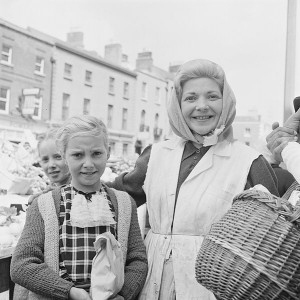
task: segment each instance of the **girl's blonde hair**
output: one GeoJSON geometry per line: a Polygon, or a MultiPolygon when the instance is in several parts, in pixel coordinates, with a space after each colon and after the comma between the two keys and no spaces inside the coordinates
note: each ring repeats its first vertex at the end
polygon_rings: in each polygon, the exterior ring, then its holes
{"type": "Polygon", "coordinates": [[[108,136],[107,129],[104,123],[99,119],[93,116],[85,115],[77,116],[72,117],[65,122],[59,129],[56,136],[57,140],[56,139],[57,146],[60,151],[61,155],[65,156],[66,149],[70,139],[79,136],[102,136],[104,139],[104,144],[107,151],[108,151],[108,136]]]}
{"type": "Polygon", "coordinates": [[[49,130],[48,131],[41,134],[37,137],[38,142],[37,146],[38,154],[40,154],[39,152],[40,146],[43,141],[52,140],[56,141],[56,137],[58,129],[59,128],[53,128],[49,130]]]}

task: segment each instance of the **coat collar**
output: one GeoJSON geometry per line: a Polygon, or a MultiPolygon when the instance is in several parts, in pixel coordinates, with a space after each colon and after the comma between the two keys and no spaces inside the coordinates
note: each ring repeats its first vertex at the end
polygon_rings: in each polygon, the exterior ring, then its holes
{"type": "MultiPolygon", "coordinates": [[[[211,149],[208,151],[212,151],[214,155],[223,156],[230,156],[232,152],[232,143],[229,142],[225,140],[221,142],[220,142],[215,145],[211,146],[211,149]]],[[[168,149],[173,150],[177,148],[178,147],[184,147],[184,146],[186,142],[187,141],[182,138],[177,136],[175,136],[170,139],[165,141],[163,146],[168,149]]]]}

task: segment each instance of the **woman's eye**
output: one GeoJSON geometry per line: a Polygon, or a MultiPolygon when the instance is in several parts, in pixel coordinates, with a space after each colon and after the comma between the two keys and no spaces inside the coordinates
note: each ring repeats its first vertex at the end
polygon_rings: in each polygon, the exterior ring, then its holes
{"type": "Polygon", "coordinates": [[[212,94],[210,95],[208,95],[208,99],[212,100],[216,100],[220,98],[218,95],[212,94]]]}
{"type": "Polygon", "coordinates": [[[192,101],[196,99],[196,97],[194,96],[189,96],[185,98],[185,101],[192,101]]]}
{"type": "Polygon", "coordinates": [[[73,153],[72,156],[76,158],[79,158],[83,155],[80,153],[73,153]]]}
{"type": "Polygon", "coordinates": [[[94,155],[97,156],[101,156],[102,153],[100,152],[95,152],[94,155]]]}

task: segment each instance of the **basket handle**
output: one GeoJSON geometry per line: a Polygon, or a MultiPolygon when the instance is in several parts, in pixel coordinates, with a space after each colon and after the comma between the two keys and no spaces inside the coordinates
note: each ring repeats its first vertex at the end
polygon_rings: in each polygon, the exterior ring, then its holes
{"type": "Polygon", "coordinates": [[[254,189],[250,189],[252,190],[247,190],[239,194],[233,199],[233,203],[238,200],[247,200],[252,199],[257,200],[263,203],[264,203],[276,212],[281,215],[285,217],[288,221],[292,222],[296,222],[299,226],[300,224],[300,207],[295,207],[291,204],[289,203],[287,199],[281,198],[269,193],[254,189]]]}

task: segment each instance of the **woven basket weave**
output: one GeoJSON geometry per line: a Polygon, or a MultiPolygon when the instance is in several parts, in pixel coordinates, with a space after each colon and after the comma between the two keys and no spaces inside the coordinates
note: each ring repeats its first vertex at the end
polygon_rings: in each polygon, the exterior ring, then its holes
{"type": "Polygon", "coordinates": [[[276,197],[270,194],[255,190],[249,190],[235,197],[232,207],[219,222],[215,223],[206,237],[197,256],[195,269],[197,281],[215,294],[218,299],[227,300],[283,300],[300,299],[300,209],[295,209],[284,199],[276,197]]]}

